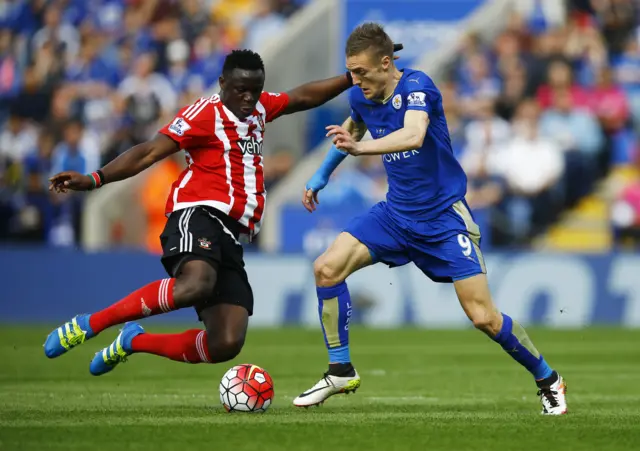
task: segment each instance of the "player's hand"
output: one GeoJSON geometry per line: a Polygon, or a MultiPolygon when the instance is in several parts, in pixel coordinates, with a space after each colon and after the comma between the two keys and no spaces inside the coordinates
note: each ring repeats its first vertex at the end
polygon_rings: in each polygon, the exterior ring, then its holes
{"type": "Polygon", "coordinates": [[[311,178],[306,185],[305,189],[303,193],[303,198],[302,200],[303,204],[308,211],[311,212],[315,211],[317,203],[319,205],[318,196],[318,192],[325,188],[328,182],[328,176],[323,175],[321,171],[317,171],[311,178]]]}
{"type": "Polygon", "coordinates": [[[303,192],[302,202],[304,206],[307,211],[312,212],[316,211],[317,206],[315,205],[319,204],[318,197],[318,192],[313,190],[307,187],[303,192]]]}
{"type": "Polygon", "coordinates": [[[50,191],[54,191],[58,193],[65,193],[69,190],[78,191],[86,191],[91,190],[94,186],[90,176],[85,175],[72,171],[65,171],[67,172],[62,172],[55,175],[49,179],[50,183],[49,188],[50,191]]]}
{"type": "Polygon", "coordinates": [[[328,130],[327,137],[331,137],[334,145],[339,149],[352,155],[357,156],[361,154],[360,147],[360,143],[354,139],[348,131],[342,127],[337,125],[332,125],[325,128],[328,130]]]}

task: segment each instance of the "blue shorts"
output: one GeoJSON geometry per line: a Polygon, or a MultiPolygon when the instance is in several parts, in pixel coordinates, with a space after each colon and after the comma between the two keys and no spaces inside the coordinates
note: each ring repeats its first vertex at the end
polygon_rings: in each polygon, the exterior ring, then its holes
{"type": "Polygon", "coordinates": [[[413,221],[402,218],[392,212],[385,202],[378,203],[367,213],[352,220],[345,230],[368,248],[375,263],[382,262],[392,267],[399,266],[412,262],[426,275],[435,282],[451,282],[487,272],[480,247],[480,231],[474,221],[471,213],[464,201],[458,201],[435,219],[428,221],[413,221]]]}

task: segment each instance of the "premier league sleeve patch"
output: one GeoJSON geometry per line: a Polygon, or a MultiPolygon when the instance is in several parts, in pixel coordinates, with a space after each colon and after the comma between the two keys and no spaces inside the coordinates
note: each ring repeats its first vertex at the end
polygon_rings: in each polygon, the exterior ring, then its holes
{"type": "Polygon", "coordinates": [[[426,94],[423,92],[413,92],[408,95],[407,100],[408,107],[426,107],[426,94]]]}
{"type": "Polygon", "coordinates": [[[168,128],[169,131],[174,134],[179,136],[183,136],[187,131],[191,129],[191,126],[181,117],[177,117],[168,128]]]}

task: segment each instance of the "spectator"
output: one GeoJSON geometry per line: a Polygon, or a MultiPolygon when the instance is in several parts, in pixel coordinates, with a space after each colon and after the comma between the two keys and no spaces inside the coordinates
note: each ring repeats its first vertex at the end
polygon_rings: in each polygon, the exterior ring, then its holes
{"type": "Polygon", "coordinates": [[[605,152],[602,152],[598,166],[600,175],[605,175],[612,163],[620,164],[630,161],[634,138],[627,128],[630,116],[627,100],[621,88],[614,83],[612,69],[605,67],[598,72],[597,83],[593,96],[595,113],[606,136],[605,152]]]}
{"type": "Polygon", "coordinates": [[[28,177],[34,178],[28,182],[32,186],[31,192],[48,190],[48,180],[52,172],[52,159],[53,151],[55,147],[56,139],[55,135],[50,130],[44,130],[40,132],[37,144],[26,157],[24,161],[24,170],[28,177]],[[35,189],[36,185],[40,188],[35,189]],[[37,184],[35,178],[38,179],[37,184]]]}
{"type": "Polygon", "coordinates": [[[573,97],[571,90],[559,90],[554,93],[551,108],[544,112],[541,121],[541,128],[543,135],[555,141],[564,152],[578,150],[585,155],[595,155],[601,150],[604,143],[602,133],[598,123],[595,118],[588,110],[581,108],[574,108],[573,97]]]}
{"type": "Polygon", "coordinates": [[[612,55],[618,55],[623,51],[626,42],[628,38],[637,26],[636,19],[637,19],[638,7],[634,0],[610,0],[608,1],[593,1],[592,4],[594,11],[596,20],[601,24],[602,33],[607,43],[609,50],[612,55]]]}
{"type": "Polygon", "coordinates": [[[488,59],[484,56],[480,54],[474,54],[469,61],[469,83],[460,86],[461,106],[465,116],[471,117],[478,108],[481,103],[488,101],[494,101],[500,93],[500,80],[492,74],[488,59]]]}
{"type": "Polygon", "coordinates": [[[225,52],[221,42],[221,32],[219,27],[215,25],[210,25],[204,33],[196,38],[194,45],[194,60],[192,64],[192,71],[200,77],[200,84],[206,89],[213,87],[217,82],[222,69],[225,56],[225,52]]]}
{"type": "Polygon", "coordinates": [[[594,111],[600,122],[605,133],[612,135],[622,130],[628,122],[630,116],[628,103],[623,90],[614,82],[613,75],[613,71],[608,67],[603,67],[598,73],[596,81],[596,85],[593,96],[594,111]]]}
{"type": "Polygon", "coordinates": [[[513,4],[517,12],[522,15],[529,18],[528,23],[530,29],[534,32],[538,33],[550,28],[554,28],[563,25],[565,19],[566,9],[565,2],[554,0],[519,0],[513,4]]]}
{"type": "Polygon", "coordinates": [[[554,97],[554,107],[544,112],[540,125],[543,136],[554,141],[565,154],[565,160],[568,190],[566,194],[568,204],[571,205],[581,197],[589,192],[598,173],[599,154],[603,149],[604,141],[600,127],[594,116],[585,109],[573,109],[570,91],[558,91],[554,97]]]}
{"type": "Polygon", "coordinates": [[[630,37],[627,42],[623,54],[613,58],[613,64],[616,81],[622,88],[628,100],[636,132],[640,132],[640,42],[634,37],[630,37]]]}
{"type": "Polygon", "coordinates": [[[32,51],[35,55],[47,42],[52,45],[53,52],[57,55],[65,55],[67,58],[74,59],[78,53],[80,46],[80,37],[78,31],[73,26],[62,21],[62,12],[59,6],[54,3],[46,8],[44,15],[44,26],[33,36],[32,45],[32,51]]]}
{"type": "Polygon", "coordinates": [[[86,150],[82,148],[80,142],[82,137],[83,129],[81,123],[76,120],[71,120],[65,127],[63,141],[54,148],[53,157],[52,173],[56,173],[66,171],[75,171],[83,174],[89,172],[85,155],[86,150]]]}
{"type": "Polygon", "coordinates": [[[182,34],[188,43],[193,43],[196,37],[205,31],[209,23],[209,17],[202,5],[203,2],[199,0],[185,0],[181,2],[181,10],[182,34]]]}
{"type": "Polygon", "coordinates": [[[484,177],[484,173],[492,173],[492,169],[486,167],[486,160],[493,161],[494,157],[510,139],[511,132],[510,128],[510,124],[503,119],[496,116],[493,105],[489,102],[485,102],[480,107],[477,113],[477,119],[469,123],[465,128],[465,134],[467,146],[462,159],[462,165],[471,177],[484,177]]]}
{"type": "Polygon", "coordinates": [[[501,93],[497,100],[496,107],[496,111],[499,116],[507,121],[511,120],[520,101],[525,97],[527,85],[527,79],[524,65],[519,61],[514,61],[509,69],[507,69],[503,82],[503,88],[501,93]]]}
{"type": "Polygon", "coordinates": [[[590,107],[590,99],[588,93],[581,87],[573,82],[573,75],[572,70],[569,64],[563,61],[558,60],[551,63],[548,70],[547,83],[539,88],[537,95],[537,99],[540,105],[545,109],[551,107],[557,93],[568,92],[573,106],[578,107],[586,108],[590,107]]]}
{"type": "Polygon", "coordinates": [[[141,140],[148,138],[153,132],[156,127],[156,122],[162,117],[169,117],[177,107],[177,93],[165,76],[154,71],[155,59],[154,54],[146,53],[139,56],[136,60],[133,73],[123,80],[118,89],[118,97],[119,109],[126,112],[133,122],[136,135],[141,140]]]}
{"type": "Polygon", "coordinates": [[[548,79],[549,67],[553,62],[560,61],[568,63],[570,62],[564,53],[566,41],[566,34],[563,29],[550,30],[538,36],[533,40],[532,51],[525,60],[527,75],[527,82],[526,97],[535,96],[538,90],[548,79]]]}
{"type": "Polygon", "coordinates": [[[282,15],[275,11],[275,0],[258,0],[257,5],[257,11],[253,18],[247,25],[247,31],[243,46],[246,48],[254,50],[259,52],[265,48],[273,39],[278,37],[285,24],[286,20],[282,15]]]}
{"type": "Polygon", "coordinates": [[[68,64],[66,71],[66,86],[57,94],[64,97],[64,102],[76,104],[74,108],[69,109],[66,115],[73,115],[82,117],[86,122],[87,126],[101,135],[105,135],[111,131],[113,126],[113,108],[111,96],[119,81],[119,76],[117,68],[107,63],[101,56],[101,38],[97,36],[92,36],[84,38],[78,58],[68,64]]]}
{"type": "Polygon", "coordinates": [[[224,24],[225,29],[223,35],[222,40],[226,46],[233,48],[237,47],[242,41],[245,33],[245,28],[256,9],[258,0],[219,0],[214,5],[212,9],[213,18],[219,23],[224,24]]]}
{"type": "Polygon", "coordinates": [[[533,234],[539,233],[553,218],[554,213],[558,211],[562,196],[558,183],[563,174],[564,164],[561,150],[554,141],[547,139],[545,134],[541,132],[538,124],[539,110],[534,100],[526,100],[518,107],[513,126],[514,136],[495,163],[504,179],[511,194],[507,204],[507,208],[511,223],[513,235],[519,243],[533,234]]]}
{"type": "Polygon", "coordinates": [[[8,120],[0,133],[0,157],[17,163],[21,163],[28,153],[36,146],[37,138],[37,130],[27,120],[18,113],[14,111],[10,115],[8,120]]]}
{"type": "Polygon", "coordinates": [[[52,163],[52,154],[55,144],[55,137],[50,131],[42,131],[38,139],[38,144],[26,158],[24,164],[24,169],[26,180],[23,199],[18,218],[18,229],[16,234],[19,239],[27,241],[45,241],[52,226],[54,208],[50,201],[50,194],[48,190],[48,179],[51,173],[52,163]]]}
{"type": "Polygon", "coordinates": [[[14,54],[12,49],[13,43],[13,35],[9,29],[0,30],[0,123],[4,118],[4,114],[7,113],[5,105],[9,105],[9,102],[17,96],[21,87],[22,82],[21,71],[18,60],[14,54]]]}

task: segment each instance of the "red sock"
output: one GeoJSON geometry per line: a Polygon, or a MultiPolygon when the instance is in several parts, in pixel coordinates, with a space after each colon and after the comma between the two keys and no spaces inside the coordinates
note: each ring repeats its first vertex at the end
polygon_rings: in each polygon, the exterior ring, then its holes
{"type": "Polygon", "coordinates": [[[207,335],[206,331],[197,329],[192,329],[179,334],[157,334],[143,333],[133,338],[132,343],[132,348],[134,352],[141,352],[166,357],[172,360],[189,363],[211,363],[207,345],[207,335]]]}
{"type": "Polygon", "coordinates": [[[146,317],[175,310],[175,306],[173,296],[173,288],[175,279],[171,278],[153,282],[135,291],[116,303],[90,316],[90,326],[93,332],[96,334],[111,326],[146,317]]]}

